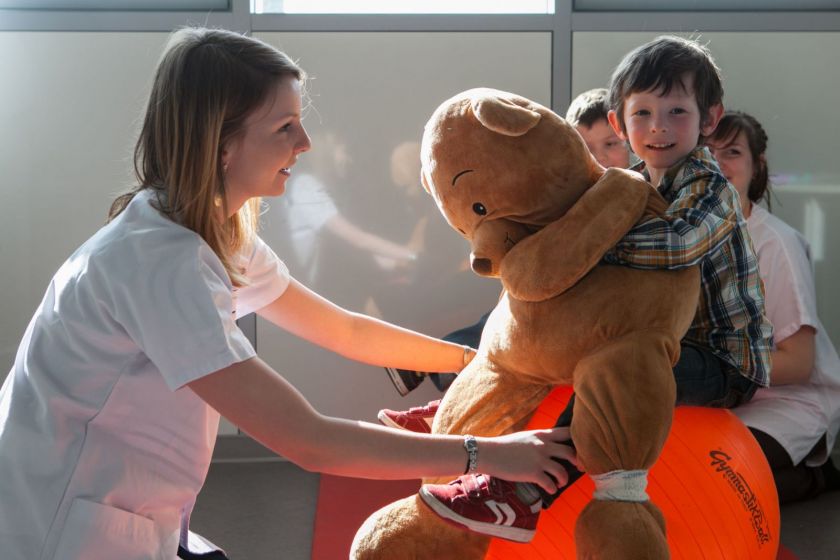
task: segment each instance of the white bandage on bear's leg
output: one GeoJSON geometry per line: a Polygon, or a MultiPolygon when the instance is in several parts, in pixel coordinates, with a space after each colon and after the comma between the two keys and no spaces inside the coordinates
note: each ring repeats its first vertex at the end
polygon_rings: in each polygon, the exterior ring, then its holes
{"type": "Polygon", "coordinates": [[[617,470],[597,475],[591,475],[595,487],[594,498],[599,500],[614,501],[643,502],[648,501],[649,497],[646,492],[648,470],[617,470]]]}

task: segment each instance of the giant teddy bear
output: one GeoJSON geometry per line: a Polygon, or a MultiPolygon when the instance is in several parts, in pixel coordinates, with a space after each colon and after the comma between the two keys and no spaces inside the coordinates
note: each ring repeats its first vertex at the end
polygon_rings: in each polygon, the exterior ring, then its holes
{"type": "MultiPolygon", "coordinates": [[[[639,174],[617,169],[604,170],[592,157],[576,130],[549,109],[514,94],[482,88],[461,93],[441,104],[426,125],[422,145],[422,181],[450,225],[471,243],[471,268],[481,276],[500,277],[504,290],[485,327],[476,356],[446,393],[433,425],[433,432],[492,436],[522,428],[553,386],[571,383],[576,394],[571,431],[579,458],[589,475],[649,469],[657,460],[671,425],[675,396],[672,366],[679,356],[680,340],[693,319],[699,295],[699,273],[693,268],[678,271],[642,270],[602,263],[602,257],[633,225],[662,214],[668,204],[639,174]]],[[[437,518],[416,495],[383,507],[365,522],[354,539],[351,557],[365,560],[483,558],[490,538],[460,530],[437,518]]],[[[577,519],[575,535],[579,557],[609,559],[668,558],[664,519],[652,502],[593,499],[577,519]]]]}

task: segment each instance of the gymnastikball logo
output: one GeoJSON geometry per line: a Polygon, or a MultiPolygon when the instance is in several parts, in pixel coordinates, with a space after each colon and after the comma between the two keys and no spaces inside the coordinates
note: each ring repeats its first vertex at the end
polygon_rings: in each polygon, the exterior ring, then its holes
{"type": "Polygon", "coordinates": [[[714,450],[709,453],[711,460],[711,465],[717,473],[720,473],[730,486],[737,494],[742,505],[751,517],[751,523],[760,547],[770,541],[771,536],[768,522],[758,498],[745,478],[728,463],[733,458],[722,450],[714,450]]]}

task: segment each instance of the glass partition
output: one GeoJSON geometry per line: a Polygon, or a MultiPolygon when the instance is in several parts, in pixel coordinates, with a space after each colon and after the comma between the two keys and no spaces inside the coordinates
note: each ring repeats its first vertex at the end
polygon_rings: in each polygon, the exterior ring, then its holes
{"type": "Polygon", "coordinates": [[[836,0],[742,0],[735,2],[728,0],[704,0],[700,3],[696,0],[572,0],[575,11],[657,11],[661,12],[670,11],[739,11],[743,12],[756,11],[797,11],[820,10],[837,10],[840,6],[836,0]]]}
{"type": "MultiPolygon", "coordinates": [[[[419,144],[425,123],[439,103],[465,89],[482,86],[514,91],[548,105],[550,101],[551,39],[548,33],[261,33],[257,35],[291,54],[311,76],[307,87],[311,102],[303,121],[313,140],[313,150],[300,156],[283,197],[269,201],[263,220],[263,238],[287,261],[294,276],[348,309],[366,312],[437,337],[470,324],[495,305],[501,289],[498,280],[478,278],[468,267],[469,246],[446,222],[419,182],[419,144]]],[[[350,362],[300,341],[259,320],[257,330],[260,355],[290,379],[321,411],[342,416],[372,419],[381,406],[406,406],[387,380],[384,370],[350,362]],[[347,402],[345,387],[354,389],[354,402],[347,402]]],[[[424,403],[439,395],[427,381],[410,400],[424,403]]]]}
{"type": "Polygon", "coordinates": [[[322,14],[491,14],[545,14],[554,13],[554,0],[518,0],[514,2],[507,0],[357,0],[350,2],[343,0],[251,0],[253,13],[322,14]]]}

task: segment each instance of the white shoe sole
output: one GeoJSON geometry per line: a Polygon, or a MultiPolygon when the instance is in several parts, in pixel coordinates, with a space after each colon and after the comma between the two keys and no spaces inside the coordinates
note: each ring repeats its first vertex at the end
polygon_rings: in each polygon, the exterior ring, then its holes
{"type": "Polygon", "coordinates": [[[489,523],[480,522],[460,516],[440,502],[423,487],[420,488],[419,493],[422,500],[439,516],[465,528],[471,531],[520,543],[527,543],[531,541],[535,535],[536,531],[489,523]]]}
{"type": "Polygon", "coordinates": [[[423,421],[429,429],[424,432],[416,431],[408,428],[395,422],[386,414],[384,410],[380,410],[377,415],[377,417],[380,423],[386,426],[402,430],[409,431],[416,433],[431,433],[431,426],[432,428],[431,420],[424,418],[423,421]]]}
{"type": "Polygon", "coordinates": [[[386,426],[398,429],[405,430],[405,428],[393,421],[390,417],[386,415],[384,410],[379,410],[377,417],[380,423],[386,426]]]}
{"type": "Polygon", "coordinates": [[[389,377],[398,393],[402,396],[407,396],[411,390],[405,385],[399,372],[394,368],[388,367],[384,367],[389,377]]]}

